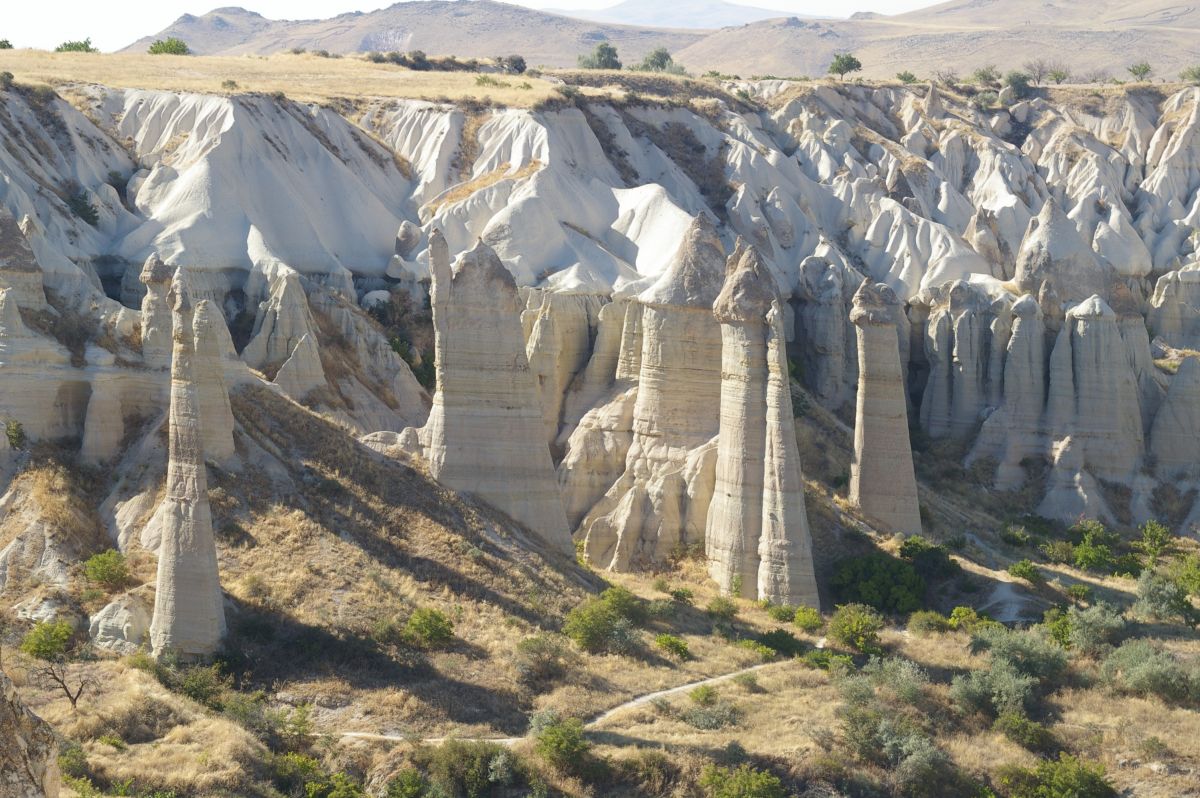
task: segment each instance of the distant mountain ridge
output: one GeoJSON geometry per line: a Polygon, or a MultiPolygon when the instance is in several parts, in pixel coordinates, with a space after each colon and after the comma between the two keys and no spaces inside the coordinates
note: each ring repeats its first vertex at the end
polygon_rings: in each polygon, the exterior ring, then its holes
{"type": "Polygon", "coordinates": [[[742,25],[767,19],[787,16],[788,12],[732,3],[721,0],[677,0],[667,3],[649,3],[644,0],[626,0],[610,7],[595,9],[547,9],[548,12],[581,19],[634,26],[699,29],[713,29],[742,25]]]}
{"type": "Polygon", "coordinates": [[[348,13],[327,20],[275,21],[238,7],[219,8],[201,16],[185,15],[164,30],[133,43],[126,51],[143,51],[154,39],[174,35],[186,41],[195,53],[216,55],[265,54],[297,48],[345,53],[420,49],[432,55],[475,57],[521,54],[531,66],[573,67],[579,54],[590,51],[600,40],[613,43],[625,63],[633,63],[655,48],[664,47],[693,72],[713,70],[740,75],[816,76],[824,73],[836,52],[853,51],[863,63],[863,77],[888,78],[905,69],[923,78],[946,68],[965,74],[986,63],[1011,70],[1034,58],[1058,60],[1078,73],[1100,69],[1122,78],[1129,63],[1145,59],[1153,65],[1155,78],[1175,79],[1181,68],[1200,63],[1200,7],[1159,0],[955,0],[895,16],[857,12],[847,19],[780,17],[720,26],[723,13],[773,13],[717,0],[681,0],[666,9],[638,0],[631,0],[601,11],[629,21],[640,19],[675,24],[692,13],[718,29],[674,28],[592,21],[490,0],[426,0],[398,3],[378,11],[348,13]]]}

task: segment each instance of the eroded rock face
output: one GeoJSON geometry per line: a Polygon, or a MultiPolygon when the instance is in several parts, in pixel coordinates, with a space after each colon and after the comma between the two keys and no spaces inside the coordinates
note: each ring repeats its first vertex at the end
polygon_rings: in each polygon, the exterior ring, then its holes
{"type": "Polygon", "coordinates": [[[774,281],[755,250],[739,240],[739,247],[730,257],[725,283],[714,305],[714,315],[721,325],[722,347],[720,414],[714,487],[706,525],[706,551],[710,574],[724,592],[783,604],[817,606],[818,601],[793,417],[783,332],[781,303],[774,281]]]}
{"type": "Polygon", "coordinates": [[[886,528],[909,535],[920,533],[922,529],[908,428],[906,403],[895,328],[897,298],[885,285],[865,281],[855,294],[851,320],[858,328],[859,381],[854,438],[855,446],[851,470],[849,494],[850,501],[886,528]]]}
{"type": "Polygon", "coordinates": [[[57,762],[58,750],[56,739],[50,726],[27,709],[22,702],[13,683],[6,674],[0,671],[0,773],[0,794],[8,798],[57,798],[60,791],[60,775],[57,762]]]}
{"type": "Polygon", "coordinates": [[[151,611],[138,595],[126,594],[115,599],[91,617],[89,621],[89,634],[95,646],[123,655],[135,653],[144,645],[148,637],[151,620],[151,611]]]}
{"type": "Polygon", "coordinates": [[[223,315],[209,300],[201,300],[196,305],[192,321],[195,345],[194,370],[204,456],[207,461],[226,469],[235,468],[236,456],[233,436],[234,424],[225,375],[225,346],[229,336],[223,315]]]}
{"type": "Polygon", "coordinates": [[[437,387],[428,421],[418,436],[433,476],[451,488],[478,495],[533,531],[555,550],[568,555],[573,549],[551,462],[541,401],[526,355],[520,320],[521,304],[513,278],[494,252],[482,243],[460,257],[452,273],[444,240],[433,234],[432,294],[437,364],[437,387]]]}
{"type": "Polygon", "coordinates": [[[1038,216],[1031,220],[1017,257],[1014,280],[1022,291],[1037,291],[1044,282],[1049,283],[1064,301],[1079,302],[1093,295],[1107,296],[1110,275],[1089,245],[1080,235],[1076,226],[1064,213],[1056,200],[1050,198],[1044,204],[1038,216]]]}
{"type": "Polygon", "coordinates": [[[216,652],[226,630],[208,492],[201,407],[196,383],[192,304],[184,274],[177,272],[170,291],[173,308],[173,342],[169,421],[169,459],[164,503],[157,516],[161,525],[161,541],[158,552],[158,574],[150,636],[155,657],[171,652],[187,659],[205,658],[216,652]]]}
{"type": "Polygon", "coordinates": [[[141,304],[141,333],[143,358],[146,365],[152,368],[168,368],[171,362],[172,342],[171,311],[167,296],[174,270],[167,266],[158,255],[152,254],[146,260],[139,278],[145,289],[141,304]]]}
{"type": "Polygon", "coordinates": [[[1165,400],[1154,420],[1150,442],[1150,451],[1154,456],[1159,475],[1168,477],[1194,473],[1200,470],[1200,358],[1190,357],[1184,359],[1172,380],[1165,400]]]}
{"type": "Polygon", "coordinates": [[[636,297],[640,312],[628,311],[617,372],[619,378],[637,368],[637,387],[632,414],[632,438],[621,475],[583,519],[579,527],[589,559],[601,568],[626,569],[664,560],[679,545],[703,541],[712,487],[720,391],[720,328],[710,309],[721,287],[725,255],[711,220],[704,214],[696,219],[672,262],[655,283],[636,297]],[[625,351],[627,346],[637,347],[640,338],[640,355],[625,351]]]}
{"type": "Polygon", "coordinates": [[[15,291],[15,298],[20,306],[32,309],[42,309],[47,305],[43,282],[43,274],[24,232],[18,225],[15,218],[4,206],[0,204],[0,288],[8,287],[15,291]]]}

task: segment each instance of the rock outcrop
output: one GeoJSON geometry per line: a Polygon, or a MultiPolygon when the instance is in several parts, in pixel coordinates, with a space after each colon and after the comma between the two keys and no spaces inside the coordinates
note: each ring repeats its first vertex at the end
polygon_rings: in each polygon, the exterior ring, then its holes
{"type": "Polygon", "coordinates": [[[6,798],[55,798],[59,795],[61,779],[57,760],[58,748],[55,734],[48,724],[28,710],[22,702],[12,681],[4,672],[0,671],[0,732],[0,794],[6,798]]]}
{"type": "Polygon", "coordinates": [[[729,261],[725,283],[714,304],[714,315],[721,325],[722,355],[719,429],[713,493],[707,518],[705,550],[710,574],[724,592],[783,604],[816,606],[818,602],[798,451],[796,444],[780,300],[775,282],[755,250],[740,241],[729,261]]]}
{"type": "Polygon", "coordinates": [[[641,292],[627,314],[617,378],[637,370],[637,388],[632,410],[632,436],[622,474],[582,520],[578,532],[583,538],[588,559],[601,568],[621,570],[664,561],[677,546],[700,544],[704,538],[712,486],[720,394],[720,330],[711,308],[721,287],[725,256],[712,221],[704,214],[694,221],[670,265],[649,288],[641,292]],[[640,352],[626,351],[640,346],[640,352]]]}
{"type": "Polygon", "coordinates": [[[452,273],[445,241],[436,231],[431,237],[432,300],[436,346],[437,388],[428,420],[418,436],[433,477],[452,488],[477,495],[536,533],[549,547],[568,555],[573,548],[549,452],[541,401],[526,357],[520,319],[521,304],[513,278],[495,253],[480,241],[474,249],[461,255],[452,273]]]}
{"type": "Polygon", "coordinates": [[[1043,283],[1049,283],[1064,301],[1070,303],[1082,301],[1093,295],[1107,296],[1110,278],[1109,269],[1101,262],[1087,242],[1081,237],[1075,223],[1068,218],[1055,199],[1051,198],[1044,203],[1038,216],[1031,220],[1017,257],[1014,281],[1022,292],[1038,291],[1043,283]]]}
{"type": "Polygon", "coordinates": [[[151,611],[138,595],[126,594],[115,599],[89,618],[89,635],[94,646],[123,655],[135,653],[147,642],[151,620],[151,611]]]}
{"type": "Polygon", "coordinates": [[[1154,456],[1158,473],[1165,477],[1200,475],[1200,357],[1191,356],[1183,360],[1171,382],[1167,395],[1154,420],[1150,440],[1150,451],[1154,456]]]}
{"type": "Polygon", "coordinates": [[[850,319],[858,328],[859,381],[849,496],[851,502],[886,528],[906,534],[919,534],[922,528],[908,428],[907,410],[895,328],[895,308],[898,303],[894,293],[886,286],[865,281],[856,293],[850,319]]]}
{"type": "Polygon", "coordinates": [[[196,303],[192,321],[194,340],[194,374],[201,432],[202,447],[206,461],[227,470],[236,466],[236,454],[233,437],[234,421],[229,398],[225,372],[226,342],[229,337],[224,318],[219,309],[209,300],[202,300],[196,303]]]}
{"type": "Polygon", "coordinates": [[[12,214],[0,203],[0,288],[11,288],[15,293],[15,299],[20,306],[35,310],[44,309],[47,305],[43,282],[43,275],[30,244],[12,214]]]}
{"type": "Polygon", "coordinates": [[[200,659],[215,653],[225,635],[225,619],[208,493],[201,413],[194,363],[193,308],[184,273],[178,271],[172,284],[173,336],[169,422],[169,457],[164,504],[158,515],[161,525],[156,591],[150,636],[155,657],[171,652],[185,659],[200,659]]]}
{"type": "Polygon", "coordinates": [[[141,335],[143,359],[147,366],[153,368],[168,368],[171,362],[172,344],[171,309],[167,296],[174,270],[165,264],[158,255],[152,254],[146,259],[140,274],[140,281],[145,288],[141,304],[141,335]]]}

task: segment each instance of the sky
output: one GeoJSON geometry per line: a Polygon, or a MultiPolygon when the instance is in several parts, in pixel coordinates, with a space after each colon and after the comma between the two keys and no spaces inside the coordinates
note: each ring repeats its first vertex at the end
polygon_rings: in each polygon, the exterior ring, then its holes
{"type": "MultiPolygon", "coordinates": [[[[392,5],[392,0],[212,0],[21,0],[0,0],[0,39],[9,39],[14,46],[51,49],[62,41],[91,38],[94,45],[105,51],[120,49],[141,37],[158,32],[186,13],[199,15],[221,6],[239,5],[273,19],[308,19],[325,18],[352,11],[369,11],[392,5]]],[[[779,0],[740,0],[740,4],[775,9],[800,16],[813,15],[843,17],[858,11],[874,11],[887,14],[897,13],[929,5],[938,0],[779,0]]],[[[506,0],[535,8],[592,9],[614,5],[620,0],[506,0]]],[[[672,0],[642,0],[647,3],[668,2],[672,0]]]]}

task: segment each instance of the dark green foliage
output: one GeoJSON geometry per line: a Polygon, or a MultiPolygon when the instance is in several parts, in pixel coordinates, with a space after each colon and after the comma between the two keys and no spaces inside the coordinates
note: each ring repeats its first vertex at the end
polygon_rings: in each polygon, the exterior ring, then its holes
{"type": "Polygon", "coordinates": [[[925,581],[910,562],[897,559],[880,552],[873,552],[866,555],[846,558],[839,561],[835,567],[831,587],[840,601],[865,604],[885,612],[908,613],[921,608],[921,599],[925,591],[925,581]]]}
{"type": "Polygon", "coordinates": [[[883,617],[872,607],[862,604],[852,603],[837,607],[829,623],[828,634],[833,640],[860,651],[867,652],[875,650],[878,645],[878,636],[884,625],[883,617]]]}
{"type": "Polygon", "coordinates": [[[896,79],[906,85],[910,85],[919,81],[916,75],[910,71],[904,70],[896,74],[896,79]]]}
{"type": "Polygon", "coordinates": [[[612,587],[604,591],[600,596],[588,599],[569,612],[563,626],[563,632],[584,650],[590,652],[629,653],[636,647],[637,643],[634,627],[646,619],[646,607],[643,601],[624,588],[612,587]]]}
{"type": "Polygon", "coordinates": [[[663,47],[659,47],[647,54],[641,62],[631,68],[637,71],[652,72],[661,72],[681,75],[686,73],[684,67],[674,61],[669,51],[663,47]]]}
{"type": "Polygon", "coordinates": [[[1195,65],[1184,68],[1178,75],[1181,81],[1195,85],[1200,85],[1200,65],[1195,65]]]}
{"type": "Polygon", "coordinates": [[[1003,82],[1005,86],[1013,91],[1014,96],[1019,100],[1028,97],[1031,92],[1031,76],[1027,73],[1021,71],[1013,70],[1005,74],[1003,82]]]}
{"type": "Polygon", "coordinates": [[[1075,555],[1074,552],[1074,547],[1069,541],[1061,540],[1054,540],[1043,544],[1038,548],[1046,559],[1053,563],[1064,564],[1073,563],[1075,555]]]}
{"type": "Polygon", "coordinates": [[[10,71],[0,71],[0,91],[9,91],[14,85],[15,76],[10,71]]]}
{"type": "Polygon", "coordinates": [[[384,794],[385,798],[425,798],[430,783],[420,772],[412,768],[404,768],[389,781],[384,794]]]}
{"type": "Polygon", "coordinates": [[[98,210],[89,202],[86,192],[81,189],[67,195],[64,200],[71,211],[79,218],[91,226],[96,227],[99,222],[98,210]]]}
{"type": "Polygon", "coordinates": [[[899,549],[900,557],[912,563],[918,574],[927,579],[934,579],[954,575],[960,571],[958,564],[950,558],[946,545],[936,544],[920,535],[914,535],[904,540],[899,549]]]}
{"type": "Polygon", "coordinates": [[[80,41],[68,41],[64,42],[55,48],[55,52],[59,53],[70,52],[74,52],[93,53],[98,52],[98,49],[92,46],[90,37],[80,41]]]}
{"type": "Polygon", "coordinates": [[[1007,711],[1002,713],[995,722],[993,728],[1005,735],[1008,739],[1032,752],[1044,754],[1052,753],[1057,747],[1056,741],[1052,733],[1043,725],[1029,719],[1022,714],[1017,712],[1007,711]]]}
{"type": "Polygon", "coordinates": [[[1093,765],[1065,753],[1060,753],[1058,760],[1042,760],[1033,770],[1013,765],[1003,767],[998,774],[998,781],[1007,798],[1114,798],[1117,794],[1106,777],[1103,766],[1098,763],[1093,765]]]}
{"type": "Polygon", "coordinates": [[[1023,547],[1029,545],[1033,538],[1024,526],[1016,525],[1010,525],[1001,532],[1000,537],[1003,542],[1014,547],[1023,547]]]}
{"type": "Polygon", "coordinates": [[[922,610],[910,614],[907,628],[910,633],[921,635],[944,633],[951,630],[949,619],[941,614],[934,611],[922,610]]]}
{"type": "Polygon", "coordinates": [[[148,53],[154,55],[159,55],[163,54],[172,55],[186,55],[190,54],[190,48],[182,39],[175,37],[169,37],[167,38],[154,41],[148,48],[148,53]]]}
{"type": "Polygon", "coordinates": [[[1094,592],[1091,586],[1083,583],[1077,583],[1070,585],[1067,589],[1067,594],[1074,602],[1081,603],[1086,603],[1092,601],[1094,592]]]}
{"type": "Polygon", "coordinates": [[[563,772],[574,773],[580,772],[586,762],[591,745],[583,738],[583,726],[580,720],[572,718],[548,724],[538,730],[535,736],[534,750],[553,767],[563,772]]]}
{"type": "Polygon", "coordinates": [[[25,448],[26,438],[22,423],[14,419],[10,419],[5,422],[5,433],[10,449],[19,450],[25,448]]]}
{"type": "Polygon", "coordinates": [[[4,50],[13,49],[13,45],[9,39],[0,39],[0,50],[4,50]]]}
{"type": "Polygon", "coordinates": [[[197,702],[218,710],[223,708],[222,694],[231,687],[231,680],[222,673],[219,664],[206,665],[195,665],[185,668],[178,672],[174,684],[168,685],[180,693],[197,702]]]}
{"type": "Polygon", "coordinates": [[[1149,78],[1153,71],[1153,67],[1146,61],[1141,61],[1129,66],[1126,70],[1138,81],[1145,81],[1149,78]]]}
{"type": "Polygon", "coordinates": [[[777,628],[759,636],[758,641],[780,655],[788,657],[793,657],[803,652],[807,647],[790,632],[781,628],[777,628]]]}
{"type": "Polygon", "coordinates": [[[1067,659],[1061,648],[1035,630],[1014,630],[998,625],[980,628],[971,639],[971,650],[976,653],[986,651],[990,653],[993,663],[1001,662],[1010,664],[1019,672],[1042,680],[1052,685],[1056,685],[1066,671],[1067,659]]]}
{"type": "Polygon", "coordinates": [[[413,754],[413,763],[426,774],[431,787],[424,795],[464,796],[471,798],[505,794],[506,780],[511,780],[511,774],[503,772],[504,768],[493,768],[493,763],[499,761],[511,761],[512,753],[502,745],[481,741],[461,741],[451,739],[436,747],[421,747],[413,754]]]}
{"type": "Polygon", "coordinates": [[[844,79],[845,74],[852,72],[861,71],[862,67],[860,60],[856,58],[853,54],[846,52],[835,54],[833,59],[827,70],[829,74],[835,74],[839,76],[839,79],[844,79]]]}
{"type": "Polygon", "coordinates": [[[824,620],[817,609],[804,606],[796,608],[793,618],[793,623],[803,631],[811,634],[819,630],[824,624],[824,620]]]}
{"type": "Polygon", "coordinates": [[[756,769],[747,764],[739,765],[736,769],[710,764],[702,771],[699,783],[704,792],[705,798],[786,798],[786,792],[780,779],[769,772],[756,769]]]}
{"type": "Polygon", "coordinates": [[[578,66],[583,69],[621,69],[622,65],[618,57],[617,49],[606,40],[598,43],[592,53],[578,56],[578,66]]]}
{"type": "Polygon", "coordinates": [[[85,575],[89,581],[100,585],[111,591],[120,589],[129,581],[129,570],[124,555],[113,548],[104,552],[94,555],[84,562],[83,566],[85,575]]]}
{"type": "Polygon", "coordinates": [[[1157,566],[1159,558],[1170,551],[1174,540],[1174,536],[1168,527],[1154,520],[1150,520],[1143,524],[1139,529],[1140,538],[1133,543],[1134,548],[1144,555],[1146,568],[1152,569],[1157,566]]]}
{"type": "Polygon", "coordinates": [[[768,616],[777,621],[782,622],[789,622],[793,620],[796,611],[795,608],[788,605],[770,605],[765,608],[768,616]]]}
{"type": "Polygon", "coordinates": [[[512,55],[499,57],[495,60],[502,70],[509,74],[522,74],[526,72],[527,66],[526,61],[522,55],[512,55]]]}
{"type": "Polygon", "coordinates": [[[834,653],[828,649],[811,649],[799,658],[800,662],[810,667],[821,670],[853,670],[853,659],[847,655],[834,653]]]}
{"type": "Polygon", "coordinates": [[[973,71],[970,77],[971,81],[981,86],[988,87],[997,87],[1001,78],[1001,74],[994,64],[980,67],[973,71]]]}

